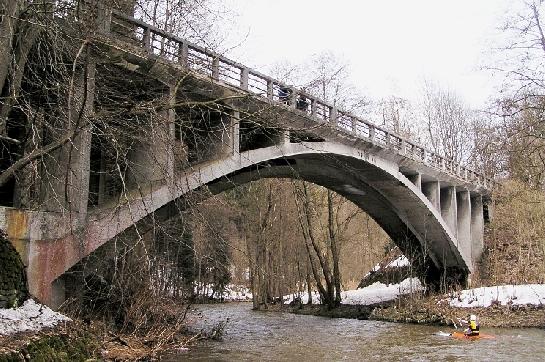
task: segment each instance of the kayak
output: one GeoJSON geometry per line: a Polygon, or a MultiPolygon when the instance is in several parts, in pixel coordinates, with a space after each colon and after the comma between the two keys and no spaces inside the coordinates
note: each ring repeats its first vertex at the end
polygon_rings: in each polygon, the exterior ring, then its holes
{"type": "Polygon", "coordinates": [[[476,340],[479,339],[495,339],[495,336],[487,334],[481,333],[479,335],[471,336],[466,335],[462,332],[454,332],[449,335],[452,337],[458,339],[476,340]]]}

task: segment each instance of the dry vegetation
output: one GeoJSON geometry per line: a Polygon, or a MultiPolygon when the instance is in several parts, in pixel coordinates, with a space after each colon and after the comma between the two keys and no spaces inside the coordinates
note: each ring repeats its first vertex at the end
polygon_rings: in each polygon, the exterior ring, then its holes
{"type": "Polygon", "coordinates": [[[495,212],[494,217],[487,230],[486,237],[486,251],[480,266],[480,283],[486,285],[541,283],[545,283],[545,195],[542,190],[530,189],[520,182],[513,181],[504,184],[498,191],[495,198],[495,212]]]}

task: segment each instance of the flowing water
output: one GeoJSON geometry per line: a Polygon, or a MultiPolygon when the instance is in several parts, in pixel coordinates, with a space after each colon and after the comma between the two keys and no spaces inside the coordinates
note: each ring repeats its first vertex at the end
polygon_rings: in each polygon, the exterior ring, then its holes
{"type": "Polygon", "coordinates": [[[196,328],[210,328],[222,320],[229,319],[222,341],[207,341],[166,359],[168,361],[306,361],[310,362],[323,361],[359,361],[370,359],[382,361],[545,361],[545,330],[537,329],[484,329],[484,333],[496,335],[496,339],[470,341],[437,335],[439,331],[449,332],[453,330],[448,327],[436,327],[346,319],[334,319],[274,312],[257,312],[251,310],[251,303],[233,303],[229,304],[201,305],[195,307],[198,311],[192,313],[191,321],[196,328]]]}

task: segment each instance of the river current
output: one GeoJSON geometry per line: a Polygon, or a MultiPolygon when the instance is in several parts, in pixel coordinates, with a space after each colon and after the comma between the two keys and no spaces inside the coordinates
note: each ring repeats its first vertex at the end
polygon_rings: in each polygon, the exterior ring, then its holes
{"type": "Polygon", "coordinates": [[[198,305],[191,314],[190,321],[196,329],[210,328],[219,322],[228,319],[223,341],[207,341],[192,347],[187,351],[167,357],[167,361],[358,361],[366,360],[391,361],[545,361],[545,330],[537,329],[483,329],[484,333],[496,335],[496,339],[470,341],[437,335],[439,331],[452,332],[453,328],[404,324],[348,319],[335,319],[275,312],[259,312],[251,310],[251,303],[232,303],[228,304],[198,305]]]}

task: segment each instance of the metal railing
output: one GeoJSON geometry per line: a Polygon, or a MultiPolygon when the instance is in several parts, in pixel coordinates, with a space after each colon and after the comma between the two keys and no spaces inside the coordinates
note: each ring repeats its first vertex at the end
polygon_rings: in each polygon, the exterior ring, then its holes
{"type": "Polygon", "coordinates": [[[244,65],[150,25],[113,10],[111,18],[110,32],[123,39],[146,49],[152,54],[181,65],[186,68],[209,77],[213,80],[229,85],[289,108],[306,115],[317,121],[331,124],[341,131],[372,143],[383,148],[387,148],[405,157],[421,162],[426,165],[469,182],[488,188],[493,184],[492,180],[468,168],[459,165],[454,162],[394,133],[339,109],[320,99],[256,71],[244,65]]]}

